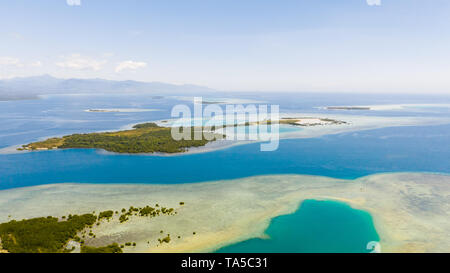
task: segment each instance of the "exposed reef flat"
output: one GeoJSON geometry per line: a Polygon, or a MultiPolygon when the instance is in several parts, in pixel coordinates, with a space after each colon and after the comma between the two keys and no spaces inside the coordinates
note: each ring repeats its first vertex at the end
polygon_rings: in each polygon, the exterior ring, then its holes
{"type": "Polygon", "coordinates": [[[151,109],[133,108],[107,108],[103,109],[88,109],[83,111],[88,112],[111,112],[128,113],[135,113],[144,112],[161,111],[158,109],[151,109]]]}
{"type": "Polygon", "coordinates": [[[122,224],[115,218],[92,228],[97,237],[85,240],[88,246],[103,246],[116,242],[120,244],[131,241],[136,242],[136,246],[124,248],[125,252],[183,252],[212,251],[226,245],[251,238],[262,237],[272,218],[280,215],[294,212],[302,201],[308,199],[344,201],[355,208],[367,211],[373,216],[375,226],[381,238],[381,251],[386,252],[450,252],[450,176],[444,175],[417,173],[398,173],[373,175],[354,180],[343,180],[324,177],[298,175],[264,176],[233,180],[201,183],[169,185],[105,184],[66,184],[46,185],[0,191],[0,223],[15,219],[89,213],[93,211],[116,210],[132,206],[141,206],[158,203],[177,208],[177,214],[150,218],[135,217],[122,224]],[[161,230],[173,239],[167,243],[160,243],[161,230]],[[181,201],[185,202],[183,206],[179,205],[181,201]]]}
{"type": "MultiPolygon", "coordinates": [[[[219,98],[215,97],[213,98],[203,97],[202,104],[206,105],[211,104],[224,104],[222,105],[229,104],[254,104],[265,103],[265,101],[254,100],[252,99],[232,98],[219,98]]],[[[189,102],[193,102],[195,97],[183,96],[172,96],[172,98],[180,100],[189,102]]]]}
{"type": "MultiPolygon", "coordinates": [[[[423,126],[449,124],[450,122],[450,118],[444,117],[395,117],[373,116],[351,115],[320,114],[315,118],[319,118],[322,120],[327,120],[341,121],[337,123],[333,122],[329,123],[324,126],[305,126],[302,130],[280,134],[280,138],[309,138],[332,134],[336,134],[350,132],[383,128],[389,127],[410,126],[423,126]]],[[[285,118],[296,119],[304,117],[308,117],[311,119],[315,117],[307,114],[296,113],[294,114],[280,114],[280,118],[285,118]]]]}
{"type": "Polygon", "coordinates": [[[328,110],[362,110],[383,111],[387,111],[408,110],[417,111],[423,109],[429,109],[428,110],[435,108],[450,108],[450,104],[383,104],[379,105],[375,105],[353,106],[334,106],[320,107],[328,110]]]}
{"type": "Polygon", "coordinates": [[[328,110],[371,110],[371,108],[370,107],[358,106],[330,106],[325,108],[328,110]]]}
{"type": "Polygon", "coordinates": [[[286,124],[294,126],[318,126],[335,125],[339,125],[346,124],[346,122],[327,118],[302,117],[298,117],[300,118],[283,118],[279,119],[279,123],[282,124],[286,124]]]}

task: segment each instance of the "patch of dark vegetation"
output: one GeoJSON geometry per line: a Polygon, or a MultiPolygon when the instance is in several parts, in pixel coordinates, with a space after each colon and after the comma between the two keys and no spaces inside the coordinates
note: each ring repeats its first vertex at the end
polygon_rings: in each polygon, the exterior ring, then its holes
{"type": "Polygon", "coordinates": [[[128,210],[128,211],[123,208],[122,213],[119,218],[120,223],[123,223],[129,220],[131,216],[154,217],[162,215],[172,215],[176,214],[174,208],[167,208],[163,207],[159,208],[159,204],[155,204],[155,208],[150,206],[140,207],[135,207],[131,206],[128,210]]]}
{"type": "Polygon", "coordinates": [[[132,130],[128,130],[115,132],[90,133],[84,134],[76,134],[65,136],[61,138],[52,138],[39,142],[31,143],[27,145],[23,145],[19,150],[47,150],[56,149],[79,148],[88,148],[103,149],[107,151],[119,153],[153,153],[157,152],[166,153],[174,153],[185,152],[188,148],[204,146],[209,142],[224,136],[213,134],[217,137],[205,137],[199,140],[194,140],[194,131],[199,130],[203,130],[202,128],[188,127],[179,130],[188,130],[187,135],[191,134],[190,140],[186,139],[178,140],[173,139],[171,133],[172,127],[161,127],[154,123],[136,124],[132,130]]]}
{"type": "Polygon", "coordinates": [[[123,253],[123,252],[121,248],[117,243],[113,243],[113,244],[107,246],[101,247],[82,246],[81,247],[81,253],[123,253]]]}
{"type": "Polygon", "coordinates": [[[56,218],[51,216],[18,221],[14,220],[6,223],[0,224],[0,236],[2,243],[2,248],[12,253],[48,253],[65,252],[64,247],[70,238],[74,238],[78,232],[85,228],[93,225],[98,218],[92,214],[85,214],[83,215],[69,215],[68,219],[64,221],[60,221],[56,218]]]}
{"type": "Polygon", "coordinates": [[[111,210],[107,210],[109,211],[104,211],[99,213],[98,219],[99,221],[105,218],[108,219],[112,218],[112,217],[114,214],[115,213],[111,210]]]}
{"type": "MultiPolygon", "coordinates": [[[[0,235],[1,249],[5,250],[12,253],[47,253],[70,252],[74,250],[74,248],[69,249],[65,247],[71,239],[81,245],[81,252],[90,253],[121,253],[124,246],[136,246],[136,242],[128,242],[124,245],[119,245],[115,243],[104,247],[93,247],[84,245],[86,237],[97,238],[92,229],[94,225],[99,226],[103,218],[109,221],[114,217],[115,212],[111,210],[99,212],[98,216],[93,212],[88,214],[63,216],[59,219],[51,216],[20,220],[21,221],[14,220],[0,224],[0,235]]],[[[149,217],[154,217],[162,215],[175,215],[176,211],[172,208],[160,207],[157,203],[155,208],[150,206],[140,207],[131,207],[127,210],[123,207],[122,213],[118,218],[120,223],[128,221],[132,216],[149,217]]],[[[117,210],[116,214],[120,213],[117,210]]]]}
{"type": "Polygon", "coordinates": [[[158,239],[158,240],[160,244],[165,243],[169,243],[171,241],[170,234],[167,235],[167,236],[161,239],[162,238],[158,239]]]}

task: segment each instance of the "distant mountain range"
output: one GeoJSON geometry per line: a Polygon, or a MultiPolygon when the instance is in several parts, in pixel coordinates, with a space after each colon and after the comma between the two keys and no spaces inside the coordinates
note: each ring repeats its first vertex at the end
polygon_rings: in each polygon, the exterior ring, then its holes
{"type": "Polygon", "coordinates": [[[216,91],[207,87],[192,85],[178,85],[156,82],[120,81],[116,81],[100,79],[60,79],[47,75],[30,77],[16,78],[4,80],[0,80],[0,100],[6,100],[29,99],[37,98],[38,95],[53,94],[97,93],[148,93],[154,95],[173,95],[202,94],[216,91]]]}

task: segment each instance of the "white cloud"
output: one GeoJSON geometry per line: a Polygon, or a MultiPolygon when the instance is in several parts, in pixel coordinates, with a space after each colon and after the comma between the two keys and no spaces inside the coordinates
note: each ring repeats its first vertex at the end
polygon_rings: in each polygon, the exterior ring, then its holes
{"type": "Polygon", "coordinates": [[[0,57],[0,65],[11,66],[22,67],[23,65],[18,58],[9,57],[5,56],[7,57],[0,57]]]}
{"type": "Polygon", "coordinates": [[[106,52],[102,54],[101,53],[102,57],[107,58],[111,57],[115,55],[113,52],[106,52]]]}
{"type": "Polygon", "coordinates": [[[24,36],[23,38],[22,34],[15,32],[11,33],[10,32],[9,36],[17,40],[23,40],[24,36]]]}
{"type": "Polygon", "coordinates": [[[96,71],[100,70],[102,67],[106,62],[105,60],[96,60],[89,57],[85,57],[80,55],[81,54],[71,54],[71,55],[63,57],[64,61],[59,62],[55,63],[57,66],[65,68],[70,68],[80,70],[85,70],[90,69],[96,71]]]}
{"type": "Polygon", "coordinates": [[[80,6],[81,4],[81,0],[66,0],[67,5],[72,6],[80,6]]]}
{"type": "Polygon", "coordinates": [[[29,65],[32,67],[41,67],[42,65],[43,64],[39,61],[34,61],[36,62],[33,62],[29,65]]]}
{"type": "Polygon", "coordinates": [[[143,62],[136,62],[129,60],[131,61],[124,61],[119,63],[116,67],[115,71],[118,72],[129,69],[130,70],[135,70],[141,68],[143,68],[147,66],[147,63],[143,62]]]}
{"type": "Polygon", "coordinates": [[[381,6],[381,0],[366,0],[367,4],[370,6],[381,6]]]}

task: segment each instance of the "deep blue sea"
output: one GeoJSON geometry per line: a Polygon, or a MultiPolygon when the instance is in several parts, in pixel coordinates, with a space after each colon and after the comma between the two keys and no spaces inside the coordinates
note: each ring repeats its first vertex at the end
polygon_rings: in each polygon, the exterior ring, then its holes
{"type": "Polygon", "coordinates": [[[385,172],[403,172],[412,171],[449,173],[450,141],[450,124],[441,126],[411,127],[398,127],[327,136],[318,138],[281,140],[278,150],[271,152],[261,152],[259,143],[237,146],[213,152],[178,156],[155,156],[108,154],[92,149],[76,149],[34,152],[18,154],[0,155],[0,189],[37,185],[41,184],[70,182],[91,183],[183,183],[239,178],[257,175],[274,174],[307,174],[352,179],[371,174],[385,172]]]}
{"type": "MultiPolygon", "coordinates": [[[[308,174],[350,179],[382,172],[427,172],[450,173],[450,125],[395,127],[324,136],[319,138],[281,140],[278,150],[271,152],[261,152],[259,144],[250,144],[207,153],[173,156],[117,155],[90,149],[48,151],[14,154],[0,154],[0,190],[51,183],[77,182],[82,183],[186,183],[239,178],[257,175],[276,174],[308,174]]],[[[174,104],[189,103],[173,97],[160,99],[155,99],[144,94],[100,95],[67,95],[47,96],[38,100],[0,102],[0,148],[27,143],[51,136],[59,136],[75,133],[117,129],[129,124],[170,118],[170,110],[174,104]],[[131,113],[109,113],[87,112],[83,110],[99,108],[138,108],[157,109],[161,111],[131,113]]],[[[329,243],[305,243],[305,235],[316,225],[320,226],[326,221],[334,221],[333,212],[343,219],[347,216],[353,220],[341,225],[342,229],[359,227],[367,233],[347,233],[355,235],[346,241],[364,241],[375,236],[371,222],[362,214],[340,204],[306,202],[295,214],[274,219],[267,232],[273,239],[247,242],[227,248],[232,251],[253,251],[264,249],[268,251],[317,252],[364,252],[366,246],[354,248],[338,241],[329,243]],[[304,248],[288,244],[288,238],[296,238],[304,248]],[[321,219],[314,218],[318,210],[321,219]]],[[[327,111],[316,108],[329,105],[361,105],[411,103],[450,103],[450,97],[423,97],[375,95],[358,96],[352,95],[283,94],[273,95],[241,94],[242,98],[260,100],[280,105],[280,112],[297,112],[318,113],[327,111]]],[[[335,111],[340,114],[362,115],[450,117],[450,109],[445,107],[420,107],[399,111],[335,111]]],[[[321,237],[328,232],[321,228],[321,234],[312,234],[311,238],[321,237]]],[[[230,94],[219,94],[220,97],[230,97],[230,94]]]]}

